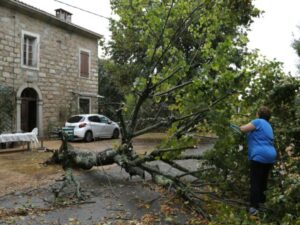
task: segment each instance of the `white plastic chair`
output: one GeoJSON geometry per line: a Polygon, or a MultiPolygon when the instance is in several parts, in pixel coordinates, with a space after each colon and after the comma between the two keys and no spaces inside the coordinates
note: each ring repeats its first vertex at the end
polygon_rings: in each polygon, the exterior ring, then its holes
{"type": "Polygon", "coordinates": [[[31,142],[35,144],[35,146],[36,148],[39,142],[37,137],[38,135],[38,128],[34,128],[31,132],[32,136],[32,138],[31,142]]]}

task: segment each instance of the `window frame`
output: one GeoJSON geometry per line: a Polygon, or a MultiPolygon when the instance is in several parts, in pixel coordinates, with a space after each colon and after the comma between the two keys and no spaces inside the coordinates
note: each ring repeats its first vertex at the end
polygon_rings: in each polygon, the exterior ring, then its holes
{"type": "Polygon", "coordinates": [[[109,120],[110,121],[107,117],[103,116],[101,116],[100,119],[101,123],[108,124],[109,124],[109,120]]]}
{"type": "Polygon", "coordinates": [[[39,70],[40,54],[40,35],[35,33],[30,32],[23,30],[22,29],[21,42],[21,67],[24,68],[35,70],[39,70]],[[27,36],[31,38],[34,38],[35,40],[33,52],[33,60],[35,57],[35,65],[31,66],[27,64],[24,64],[24,45],[25,37],[27,36]]]}
{"type": "Polygon", "coordinates": [[[92,102],[90,97],[78,97],[78,110],[79,114],[91,114],[91,109],[92,107],[91,106],[92,102]],[[80,99],[84,99],[89,100],[89,112],[87,113],[81,113],[80,110],[80,99]]]}
{"type": "Polygon", "coordinates": [[[78,54],[79,61],[78,59],[79,63],[79,77],[85,79],[89,79],[91,75],[91,50],[83,48],[79,48],[79,54],[78,52],[79,56],[78,54]],[[89,58],[88,59],[88,75],[86,76],[82,76],[81,73],[81,52],[85,52],[88,53],[89,58]]]}

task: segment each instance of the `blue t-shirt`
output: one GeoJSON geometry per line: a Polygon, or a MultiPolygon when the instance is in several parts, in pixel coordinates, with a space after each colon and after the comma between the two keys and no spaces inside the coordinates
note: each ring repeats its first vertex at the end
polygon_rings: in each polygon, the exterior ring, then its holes
{"type": "Polygon", "coordinates": [[[252,131],[248,133],[247,137],[248,143],[248,156],[249,160],[252,160],[263,163],[274,163],[276,158],[276,151],[273,143],[274,139],[273,130],[269,122],[263,119],[255,119],[250,122],[255,126],[255,130],[252,131]]]}

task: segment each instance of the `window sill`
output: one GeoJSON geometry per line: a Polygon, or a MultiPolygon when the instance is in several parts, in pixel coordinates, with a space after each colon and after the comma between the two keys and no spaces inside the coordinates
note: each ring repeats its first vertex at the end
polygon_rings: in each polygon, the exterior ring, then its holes
{"type": "Polygon", "coordinates": [[[35,67],[24,65],[22,63],[21,68],[28,69],[32,70],[39,71],[39,67],[35,67]]]}
{"type": "Polygon", "coordinates": [[[86,80],[90,79],[91,79],[91,78],[90,74],[89,76],[83,76],[79,75],[79,78],[84,79],[88,79],[86,80]]]}

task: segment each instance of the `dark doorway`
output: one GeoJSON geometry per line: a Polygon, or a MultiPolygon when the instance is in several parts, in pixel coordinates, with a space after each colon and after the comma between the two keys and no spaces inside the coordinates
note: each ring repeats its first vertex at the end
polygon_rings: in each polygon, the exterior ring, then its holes
{"type": "Polygon", "coordinates": [[[37,128],[37,93],[34,89],[30,88],[25,88],[27,89],[24,89],[21,95],[22,102],[21,105],[21,130],[25,132],[31,132],[36,126],[37,128]]]}
{"type": "Polygon", "coordinates": [[[89,114],[90,112],[90,99],[88,98],[79,98],[79,110],[80,114],[89,114]]]}

